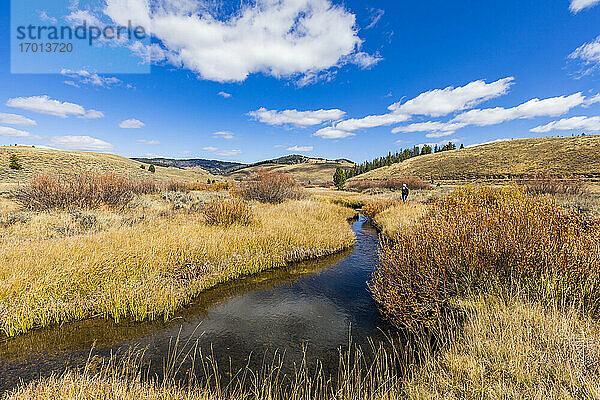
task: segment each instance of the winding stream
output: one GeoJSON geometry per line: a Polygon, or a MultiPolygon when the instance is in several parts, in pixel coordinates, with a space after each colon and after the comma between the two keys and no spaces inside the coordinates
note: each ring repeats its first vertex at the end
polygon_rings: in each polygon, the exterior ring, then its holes
{"type": "Polygon", "coordinates": [[[347,348],[350,334],[354,343],[366,345],[368,337],[378,340],[390,328],[380,316],[365,284],[377,260],[378,234],[362,217],[351,226],[356,236],[356,246],[347,252],[246,278],[234,283],[219,286],[202,294],[194,304],[178,313],[177,317],[168,321],[114,323],[103,319],[97,318],[36,331],[0,343],[0,391],[16,386],[20,380],[27,381],[63,371],[66,365],[77,366],[85,364],[93,345],[95,354],[105,355],[134,346],[146,349],[145,360],[149,362],[151,373],[160,374],[172,340],[179,335],[183,341],[198,337],[203,354],[210,353],[210,345],[220,367],[232,365],[234,370],[247,364],[249,355],[255,354],[258,363],[264,354],[285,353],[285,362],[299,362],[305,349],[308,360],[321,359],[326,373],[334,374],[338,364],[338,348],[347,348]]]}

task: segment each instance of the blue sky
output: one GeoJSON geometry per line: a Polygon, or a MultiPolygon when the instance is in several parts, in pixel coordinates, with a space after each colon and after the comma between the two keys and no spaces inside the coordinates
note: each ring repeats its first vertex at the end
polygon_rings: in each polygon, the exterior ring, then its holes
{"type": "Polygon", "coordinates": [[[103,151],[126,156],[160,156],[180,158],[207,158],[251,162],[293,153],[361,161],[414,145],[452,141],[469,145],[501,139],[600,132],[600,0],[512,1],[420,1],[259,0],[254,2],[135,0],[53,1],[37,0],[18,5],[20,21],[41,25],[74,25],[83,19],[118,25],[131,21],[153,32],[152,43],[122,43],[87,47],[75,42],[73,55],[16,54],[15,28],[8,2],[3,2],[0,17],[2,44],[0,62],[0,144],[26,144],[69,150],[103,151]],[[125,67],[140,66],[139,73],[121,73],[125,67]],[[11,58],[14,72],[35,70],[53,73],[11,73],[11,58]]]}

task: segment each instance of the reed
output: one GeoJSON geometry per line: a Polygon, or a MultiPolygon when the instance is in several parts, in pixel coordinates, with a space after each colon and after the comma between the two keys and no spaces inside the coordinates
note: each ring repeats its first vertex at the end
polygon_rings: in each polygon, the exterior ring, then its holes
{"type": "Polygon", "coordinates": [[[7,337],[22,334],[34,328],[101,315],[119,321],[125,318],[140,320],[171,317],[180,307],[190,302],[198,293],[219,283],[264,270],[284,266],[290,262],[332,254],[353,245],[354,237],[347,221],[355,212],[346,208],[311,200],[292,201],[276,205],[253,203],[250,207],[254,217],[251,224],[210,225],[202,214],[194,211],[196,207],[173,208],[168,201],[158,195],[145,195],[130,202],[128,208],[115,210],[103,209],[82,211],[78,214],[57,211],[41,212],[10,211],[8,215],[23,215],[0,229],[0,328],[7,337]]]}

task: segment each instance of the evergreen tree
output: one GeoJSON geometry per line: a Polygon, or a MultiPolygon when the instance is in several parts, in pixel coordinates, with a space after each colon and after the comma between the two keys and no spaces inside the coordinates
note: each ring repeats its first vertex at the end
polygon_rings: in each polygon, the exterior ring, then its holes
{"type": "Polygon", "coordinates": [[[151,164],[148,169],[149,172],[154,173],[155,173],[155,166],[152,164],[151,164]]]}
{"type": "Polygon", "coordinates": [[[22,169],[22,166],[18,158],[15,154],[11,154],[9,158],[9,168],[14,170],[18,170],[22,169]]]}
{"type": "Polygon", "coordinates": [[[338,166],[336,169],[333,179],[334,183],[338,189],[342,189],[345,183],[347,178],[346,174],[342,168],[338,166]]]}

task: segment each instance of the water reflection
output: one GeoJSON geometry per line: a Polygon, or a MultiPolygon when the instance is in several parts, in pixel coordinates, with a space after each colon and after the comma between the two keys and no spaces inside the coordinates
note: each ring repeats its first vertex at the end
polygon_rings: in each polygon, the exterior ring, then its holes
{"type": "Polygon", "coordinates": [[[338,349],[347,345],[350,325],[354,343],[365,344],[368,337],[376,337],[389,328],[380,318],[365,283],[377,261],[377,232],[361,219],[352,225],[356,238],[356,246],[348,252],[247,278],[232,284],[220,286],[201,295],[193,305],[179,313],[178,317],[166,322],[160,321],[139,323],[127,322],[117,324],[99,318],[33,332],[0,344],[0,390],[12,387],[22,379],[26,381],[65,369],[65,365],[80,365],[86,362],[91,347],[95,343],[95,354],[106,355],[135,345],[147,349],[146,356],[151,373],[161,374],[163,360],[168,353],[170,340],[178,335],[184,340],[198,337],[201,350],[206,354],[212,350],[220,365],[231,366],[235,369],[246,365],[249,354],[255,354],[258,363],[264,353],[285,352],[286,360],[291,363],[300,361],[304,348],[310,360],[320,359],[333,374],[337,363],[338,349]]]}

